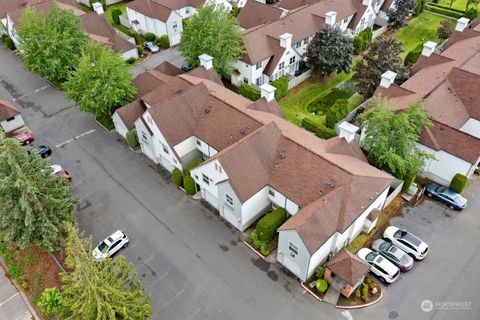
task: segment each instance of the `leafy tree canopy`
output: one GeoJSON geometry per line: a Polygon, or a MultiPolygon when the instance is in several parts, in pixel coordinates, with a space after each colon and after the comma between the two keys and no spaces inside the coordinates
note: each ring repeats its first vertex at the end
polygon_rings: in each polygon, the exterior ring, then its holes
{"type": "Polygon", "coordinates": [[[391,29],[398,29],[406,25],[406,19],[413,11],[416,5],[416,0],[395,0],[395,4],[394,8],[388,10],[387,12],[389,27],[391,29]]]}

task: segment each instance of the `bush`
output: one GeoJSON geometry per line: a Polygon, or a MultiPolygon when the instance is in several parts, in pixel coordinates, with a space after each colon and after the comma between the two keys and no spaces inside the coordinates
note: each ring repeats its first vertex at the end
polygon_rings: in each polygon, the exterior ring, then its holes
{"type": "Polygon", "coordinates": [[[137,147],[138,145],[138,140],[137,136],[136,131],[135,129],[131,129],[126,133],[126,137],[127,145],[132,149],[137,147]]]}
{"type": "Polygon", "coordinates": [[[142,56],[144,52],[144,48],[140,45],[137,45],[137,49],[139,56],[142,56]]]}
{"type": "Polygon", "coordinates": [[[257,222],[256,228],[258,235],[259,240],[267,242],[270,242],[275,236],[278,228],[286,221],[287,217],[287,211],[283,208],[277,208],[264,216],[257,222]]]}
{"type": "Polygon", "coordinates": [[[466,12],[463,10],[452,8],[448,6],[431,2],[433,3],[429,3],[429,6],[445,9],[451,11],[457,12],[462,14],[466,12]]]}
{"type": "Polygon", "coordinates": [[[239,13],[239,9],[237,5],[233,5],[231,10],[230,13],[233,17],[237,17],[239,13]]]}
{"type": "Polygon", "coordinates": [[[267,256],[270,254],[268,247],[269,242],[263,241],[261,241],[258,237],[258,235],[257,230],[253,230],[251,234],[247,239],[247,243],[251,244],[254,248],[259,250],[262,255],[267,256]]]}
{"type": "Polygon", "coordinates": [[[451,24],[450,20],[447,19],[442,21],[441,21],[440,25],[437,29],[437,35],[440,39],[445,40],[449,38],[453,32],[454,29],[452,23],[451,24]]]}
{"type": "Polygon", "coordinates": [[[317,291],[321,293],[325,293],[328,288],[328,282],[323,279],[319,279],[315,281],[315,284],[317,291]]]}
{"type": "Polygon", "coordinates": [[[315,270],[315,274],[318,279],[323,279],[325,271],[325,267],[324,266],[320,266],[315,270]]]}
{"type": "Polygon", "coordinates": [[[46,316],[56,313],[61,313],[64,307],[63,300],[63,294],[55,287],[51,288],[45,288],[37,304],[42,311],[46,316]]]}
{"type": "Polygon", "coordinates": [[[361,296],[361,292],[360,288],[358,288],[356,289],[354,295],[355,293],[355,298],[359,299],[361,296]]]}
{"type": "Polygon", "coordinates": [[[175,167],[172,171],[172,179],[174,183],[178,186],[182,186],[183,182],[183,175],[180,169],[176,168],[175,167]]]}
{"type": "Polygon", "coordinates": [[[366,301],[368,300],[369,290],[369,285],[367,284],[363,284],[362,291],[362,300],[366,301]]]}
{"type": "Polygon", "coordinates": [[[368,27],[362,31],[353,39],[354,53],[356,55],[368,49],[369,46],[372,40],[373,34],[373,30],[369,27],[368,27]]]}
{"type": "Polygon", "coordinates": [[[306,118],[303,118],[301,123],[301,127],[313,133],[318,137],[324,139],[329,139],[335,136],[336,136],[336,134],[335,130],[328,128],[325,126],[321,124],[317,123],[310,119],[305,117],[306,118]]]}
{"type": "Polygon", "coordinates": [[[416,177],[415,173],[411,172],[407,172],[407,173],[404,177],[404,184],[402,188],[402,192],[407,192],[410,187],[414,181],[416,177]]]}
{"type": "Polygon", "coordinates": [[[421,55],[421,54],[423,50],[423,44],[420,44],[414,49],[409,52],[408,53],[405,58],[404,63],[405,66],[407,66],[415,64],[421,55]]]}
{"type": "Polygon", "coordinates": [[[287,94],[288,90],[288,79],[286,76],[282,76],[269,84],[276,88],[275,93],[275,98],[277,101],[284,97],[287,94]]]}
{"type": "Polygon", "coordinates": [[[190,170],[196,167],[202,163],[203,161],[203,159],[196,159],[185,166],[184,170],[185,174],[185,176],[190,176],[190,170]]]}
{"type": "Polygon", "coordinates": [[[196,184],[192,177],[190,176],[185,176],[184,179],[184,186],[185,190],[188,195],[192,195],[196,193],[196,184]]]}
{"type": "Polygon", "coordinates": [[[166,49],[170,47],[170,43],[169,39],[167,35],[162,35],[159,39],[158,44],[164,49],[166,49]]]}
{"type": "Polygon", "coordinates": [[[134,57],[131,57],[127,59],[126,62],[128,64],[134,64],[136,60],[134,57]]]}
{"type": "Polygon", "coordinates": [[[413,15],[416,17],[420,15],[423,11],[425,7],[425,0],[419,0],[416,5],[414,9],[414,11],[413,15]]]}
{"type": "Polygon", "coordinates": [[[154,33],[148,32],[146,33],[145,33],[144,37],[146,41],[152,42],[156,40],[156,35],[154,33]]]}
{"type": "Polygon", "coordinates": [[[260,91],[249,85],[245,83],[242,83],[239,89],[239,94],[253,101],[260,99],[261,93],[260,95],[260,91]]]}
{"type": "Polygon", "coordinates": [[[450,189],[458,193],[462,193],[465,188],[468,184],[468,178],[465,176],[459,173],[457,173],[452,179],[450,185],[450,189]]]}
{"type": "Polygon", "coordinates": [[[119,9],[113,9],[111,13],[112,21],[113,19],[114,24],[119,25],[120,23],[120,19],[118,18],[122,15],[122,11],[119,9]]]}
{"type": "Polygon", "coordinates": [[[445,9],[433,6],[430,4],[426,4],[426,8],[430,11],[432,12],[441,14],[452,17],[457,19],[462,17],[463,15],[463,13],[456,12],[449,9],[445,9]]]}
{"type": "MultiPolygon", "coordinates": [[[[139,33],[132,31],[129,34],[130,36],[134,38],[138,49],[138,46],[142,46],[144,41],[144,37],[142,37],[139,33]]],[[[142,49],[143,50],[143,46],[142,49]]],[[[141,52],[143,53],[143,51],[141,52]]]]}
{"type": "Polygon", "coordinates": [[[472,21],[478,16],[478,12],[477,9],[472,7],[465,12],[464,16],[470,20],[471,21],[472,21]]]}
{"type": "Polygon", "coordinates": [[[344,99],[340,99],[335,102],[335,103],[328,111],[326,115],[326,124],[327,128],[334,129],[336,123],[343,119],[347,116],[349,111],[349,107],[348,100],[344,99]]]}
{"type": "Polygon", "coordinates": [[[7,36],[4,41],[4,43],[7,48],[11,50],[15,50],[15,45],[13,41],[10,37],[7,36]]]}

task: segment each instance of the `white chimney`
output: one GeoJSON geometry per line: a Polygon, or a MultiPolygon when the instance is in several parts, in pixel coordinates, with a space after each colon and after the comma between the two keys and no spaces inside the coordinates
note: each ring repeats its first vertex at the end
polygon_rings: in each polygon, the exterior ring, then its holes
{"type": "Polygon", "coordinates": [[[326,13],[325,18],[325,22],[326,24],[331,26],[335,25],[336,21],[337,12],[333,11],[330,11],[326,13]]]}
{"type": "Polygon", "coordinates": [[[95,12],[99,15],[104,14],[104,12],[103,5],[99,2],[94,2],[96,3],[92,3],[92,7],[95,12]]]}
{"type": "Polygon", "coordinates": [[[437,45],[438,44],[432,41],[427,41],[423,46],[422,55],[428,57],[430,57],[434,52],[437,45]]]}
{"type": "Polygon", "coordinates": [[[213,57],[210,56],[206,54],[203,54],[199,56],[200,64],[202,66],[207,70],[209,70],[213,68],[213,57]]]}
{"type": "Polygon", "coordinates": [[[264,84],[260,86],[261,93],[261,97],[266,99],[267,102],[273,101],[275,97],[274,93],[276,89],[276,88],[267,83],[264,84]]]}
{"type": "Polygon", "coordinates": [[[360,128],[346,121],[343,121],[338,125],[339,135],[340,138],[344,138],[349,144],[355,138],[355,134],[359,129],[360,128]]]}
{"type": "Polygon", "coordinates": [[[372,2],[372,0],[363,0],[362,4],[365,6],[370,6],[372,2]]]}
{"type": "Polygon", "coordinates": [[[470,20],[468,18],[462,17],[457,20],[457,25],[456,23],[455,31],[463,32],[466,27],[467,27],[470,20]]]}
{"type": "Polygon", "coordinates": [[[397,74],[394,72],[389,70],[382,74],[381,79],[380,86],[385,88],[389,88],[394,82],[395,78],[397,74]]]}
{"type": "Polygon", "coordinates": [[[293,35],[289,33],[285,33],[281,35],[280,36],[280,46],[284,48],[289,48],[291,47],[291,43],[293,35]]]}

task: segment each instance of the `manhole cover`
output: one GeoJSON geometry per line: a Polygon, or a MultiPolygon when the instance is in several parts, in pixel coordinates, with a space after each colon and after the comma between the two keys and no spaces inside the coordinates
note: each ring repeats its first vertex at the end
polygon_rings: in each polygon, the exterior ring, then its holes
{"type": "Polygon", "coordinates": [[[394,319],[398,318],[399,315],[398,312],[394,311],[391,311],[389,314],[389,319],[394,319]]]}

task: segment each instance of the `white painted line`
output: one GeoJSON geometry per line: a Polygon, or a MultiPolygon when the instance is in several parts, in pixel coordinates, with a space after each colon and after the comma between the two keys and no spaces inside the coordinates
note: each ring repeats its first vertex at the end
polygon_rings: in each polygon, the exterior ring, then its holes
{"type": "Polygon", "coordinates": [[[78,139],[82,137],[92,133],[96,131],[96,129],[92,129],[90,130],[85,132],[75,137],[75,139],[78,139]]]}
{"type": "Polygon", "coordinates": [[[12,299],[16,297],[19,293],[18,292],[16,293],[12,296],[6,300],[4,302],[0,303],[0,307],[7,303],[8,302],[12,299]]]}
{"type": "Polygon", "coordinates": [[[154,286],[154,285],[160,281],[166,276],[168,275],[168,271],[166,272],[161,276],[158,278],[152,283],[147,287],[147,291],[148,290],[154,286]]]}
{"type": "Polygon", "coordinates": [[[44,90],[50,87],[49,85],[45,85],[45,86],[39,88],[31,91],[21,96],[14,99],[12,100],[15,101],[22,98],[26,97],[39,92],[44,90]]]}
{"type": "Polygon", "coordinates": [[[31,319],[31,315],[30,317],[29,314],[30,312],[27,311],[25,312],[21,315],[16,318],[15,320],[18,320],[22,318],[23,319],[31,319]]]}
{"type": "Polygon", "coordinates": [[[185,289],[183,289],[185,288],[181,289],[178,293],[168,300],[165,304],[161,306],[158,310],[159,311],[163,309],[165,307],[172,301],[177,297],[183,293],[185,289]]]}
{"type": "Polygon", "coordinates": [[[72,138],[70,139],[65,141],[55,146],[57,148],[59,148],[73,141],[74,139],[72,138]]]}
{"type": "Polygon", "coordinates": [[[187,319],[189,320],[193,318],[197,314],[201,311],[201,308],[199,308],[187,319]]]}

